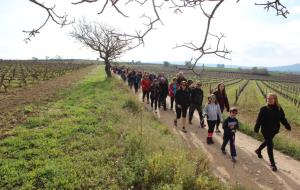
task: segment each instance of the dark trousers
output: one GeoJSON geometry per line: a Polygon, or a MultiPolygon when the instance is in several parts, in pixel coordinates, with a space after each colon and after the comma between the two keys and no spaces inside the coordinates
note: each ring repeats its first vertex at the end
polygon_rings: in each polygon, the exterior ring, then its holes
{"type": "Polygon", "coordinates": [[[188,107],[187,106],[183,106],[180,108],[179,109],[176,105],[175,107],[176,111],[176,117],[177,119],[181,118],[181,116],[184,118],[186,118],[187,112],[188,107]]]}
{"type": "Polygon", "coordinates": [[[131,90],[133,86],[133,83],[129,81],[128,80],[128,85],[130,88],[131,90]]]}
{"type": "Polygon", "coordinates": [[[136,92],[137,94],[139,87],[139,83],[134,83],[135,94],[136,92]]]}
{"type": "Polygon", "coordinates": [[[235,143],[235,133],[224,133],[223,139],[223,143],[221,147],[222,151],[223,149],[224,151],[227,144],[229,140],[230,143],[230,148],[231,156],[237,156],[236,152],[235,143]]]}
{"type": "Polygon", "coordinates": [[[158,104],[158,98],[151,98],[151,105],[152,109],[154,104],[155,107],[154,108],[156,111],[158,104]]]}
{"type": "Polygon", "coordinates": [[[202,105],[199,105],[191,104],[189,110],[189,121],[192,121],[193,116],[195,109],[198,111],[200,122],[200,126],[203,126],[204,124],[204,119],[202,113],[202,105]]]}
{"type": "Polygon", "coordinates": [[[170,97],[171,105],[171,109],[173,109],[173,108],[175,97],[170,97]]]}
{"type": "Polygon", "coordinates": [[[149,91],[143,91],[143,94],[142,98],[143,96],[142,100],[144,101],[145,97],[147,98],[147,102],[149,102],[149,91]]]}
{"type": "Polygon", "coordinates": [[[165,111],[166,109],[166,96],[160,96],[159,99],[159,103],[158,107],[160,107],[162,105],[165,111]]]}
{"type": "Polygon", "coordinates": [[[268,135],[268,136],[263,134],[265,141],[259,146],[258,151],[262,152],[261,151],[267,146],[267,150],[270,161],[271,164],[274,165],[275,165],[275,162],[273,152],[273,139],[275,136],[275,134],[268,135]]]}
{"type": "Polygon", "coordinates": [[[213,133],[214,131],[215,126],[217,122],[217,120],[207,120],[208,126],[208,133],[213,133]]]}
{"type": "MultiPolygon", "coordinates": [[[[219,115],[217,116],[218,118],[216,124],[216,129],[219,129],[220,121],[219,115]]],[[[223,113],[224,107],[219,108],[221,109],[221,113],[223,113]]]]}

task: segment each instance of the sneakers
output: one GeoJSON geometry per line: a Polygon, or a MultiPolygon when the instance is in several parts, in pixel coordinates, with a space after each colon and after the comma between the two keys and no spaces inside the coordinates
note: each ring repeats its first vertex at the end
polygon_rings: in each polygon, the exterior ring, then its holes
{"type": "Polygon", "coordinates": [[[214,144],[214,140],[213,142],[212,137],[207,137],[207,144],[214,144]]]}
{"type": "Polygon", "coordinates": [[[224,155],[226,155],[226,151],[222,149],[221,150],[224,155]]]}
{"type": "Polygon", "coordinates": [[[237,157],[236,156],[232,156],[232,162],[236,163],[237,161],[237,157]]]}
{"type": "Polygon", "coordinates": [[[210,142],[210,138],[208,136],[207,138],[207,144],[212,144],[210,142]]]}
{"type": "Polygon", "coordinates": [[[182,127],[182,131],[185,133],[187,133],[187,129],[186,131],[185,127],[182,127]]]}
{"type": "Polygon", "coordinates": [[[272,171],[276,172],[277,170],[277,168],[275,164],[271,164],[272,171]]]}
{"type": "Polygon", "coordinates": [[[256,155],[257,153],[258,158],[262,159],[263,157],[261,153],[261,150],[260,152],[257,148],[257,150],[255,150],[256,155]]]}
{"type": "Polygon", "coordinates": [[[221,131],[218,129],[215,130],[216,133],[220,133],[221,131]]]}
{"type": "Polygon", "coordinates": [[[177,120],[175,118],[174,122],[174,126],[178,127],[177,126],[177,120]]]}

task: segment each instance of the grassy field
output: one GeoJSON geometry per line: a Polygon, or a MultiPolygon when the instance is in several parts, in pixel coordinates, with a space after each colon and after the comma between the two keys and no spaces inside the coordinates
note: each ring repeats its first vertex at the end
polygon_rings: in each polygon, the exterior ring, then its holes
{"type": "Polygon", "coordinates": [[[0,189],[165,189],[185,189],[189,190],[196,189],[235,189],[222,183],[216,178],[211,175],[207,168],[208,164],[206,157],[200,151],[190,151],[179,138],[169,132],[168,127],[164,126],[155,120],[152,114],[146,111],[122,82],[116,79],[105,79],[103,67],[99,67],[95,73],[74,87],[62,93],[59,100],[45,105],[29,105],[24,111],[30,115],[25,123],[13,130],[10,136],[0,142],[0,189]]]}

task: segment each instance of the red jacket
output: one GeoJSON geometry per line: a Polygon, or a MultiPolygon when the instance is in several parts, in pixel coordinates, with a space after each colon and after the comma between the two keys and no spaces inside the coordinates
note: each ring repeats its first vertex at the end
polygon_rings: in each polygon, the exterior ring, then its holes
{"type": "Polygon", "coordinates": [[[169,86],[169,95],[170,97],[174,97],[176,92],[174,92],[173,84],[174,85],[175,83],[176,87],[176,90],[179,90],[178,87],[179,89],[179,85],[175,82],[172,82],[169,86]]]}
{"type": "Polygon", "coordinates": [[[142,87],[142,91],[147,92],[148,90],[149,92],[151,87],[151,83],[152,83],[150,79],[143,79],[141,82],[142,87]]]}

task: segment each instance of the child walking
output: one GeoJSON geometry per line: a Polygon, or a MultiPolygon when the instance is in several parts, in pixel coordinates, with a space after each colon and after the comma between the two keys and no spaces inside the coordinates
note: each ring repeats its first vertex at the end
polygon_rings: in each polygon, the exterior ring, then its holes
{"type": "Polygon", "coordinates": [[[223,143],[221,147],[222,153],[225,154],[226,154],[225,148],[229,140],[230,144],[230,149],[231,157],[233,162],[236,162],[236,157],[237,157],[235,145],[235,135],[236,131],[239,127],[239,124],[237,119],[236,118],[238,111],[236,107],[232,107],[229,111],[229,116],[224,120],[223,125],[224,132],[223,137],[223,143]]]}
{"type": "Polygon", "coordinates": [[[203,116],[206,117],[207,117],[208,129],[207,145],[208,144],[214,144],[214,143],[213,139],[212,139],[215,126],[217,122],[219,116],[221,122],[223,121],[222,116],[220,108],[216,100],[216,96],[213,94],[211,94],[208,98],[208,103],[205,107],[203,111],[203,116]]]}

